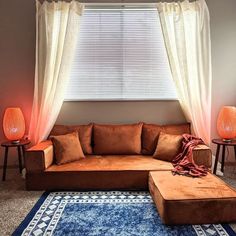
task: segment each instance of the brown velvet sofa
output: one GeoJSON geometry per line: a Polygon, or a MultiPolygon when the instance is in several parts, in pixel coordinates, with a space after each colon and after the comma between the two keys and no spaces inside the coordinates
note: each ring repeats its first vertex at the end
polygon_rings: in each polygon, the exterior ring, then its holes
{"type": "MultiPolygon", "coordinates": [[[[177,134],[190,133],[190,124],[170,125],[162,125],[140,123],[128,125],[102,125],[94,124],[71,126],[59,125],[55,125],[50,134],[51,135],[61,135],[77,130],[83,151],[86,157],[81,160],[61,165],[55,165],[53,146],[50,140],[45,141],[27,150],[25,159],[26,175],[26,188],[29,190],[148,190],[148,177],[150,171],[169,171],[173,169],[172,163],[155,159],[152,156],[155,150],[158,141],[159,133],[162,131],[169,134],[177,134]]],[[[193,158],[197,164],[204,164],[211,169],[211,151],[206,145],[199,145],[193,152],[193,158]]]]}

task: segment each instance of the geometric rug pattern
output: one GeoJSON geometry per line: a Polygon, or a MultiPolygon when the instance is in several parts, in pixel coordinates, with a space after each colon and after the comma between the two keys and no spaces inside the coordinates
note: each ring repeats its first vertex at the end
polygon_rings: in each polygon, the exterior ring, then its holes
{"type": "Polygon", "coordinates": [[[49,236],[76,235],[80,236],[110,235],[108,236],[117,235],[126,236],[130,235],[139,236],[200,236],[225,236],[236,235],[229,225],[216,224],[198,225],[167,226],[162,223],[151,197],[148,192],[116,191],[99,191],[94,192],[56,192],[44,193],[29,214],[12,235],[17,236],[21,235],[28,236],[41,236],[45,235],[49,236]]]}

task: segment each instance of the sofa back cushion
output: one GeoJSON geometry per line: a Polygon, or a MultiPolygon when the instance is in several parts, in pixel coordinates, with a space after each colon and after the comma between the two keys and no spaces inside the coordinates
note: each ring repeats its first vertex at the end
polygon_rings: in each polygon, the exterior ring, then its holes
{"type": "Polygon", "coordinates": [[[157,145],[158,139],[160,132],[163,132],[169,134],[180,135],[186,133],[190,134],[191,133],[190,128],[190,124],[188,123],[184,124],[172,125],[165,125],[147,124],[143,124],[142,133],[142,154],[147,155],[153,155],[157,145]]]}
{"type": "Polygon", "coordinates": [[[86,125],[76,125],[72,126],[66,125],[55,125],[51,131],[50,136],[62,135],[70,133],[74,131],[77,131],[79,135],[79,138],[84,155],[85,154],[91,154],[93,153],[92,148],[92,132],[93,124],[90,124],[86,125]]]}
{"type": "Polygon", "coordinates": [[[140,124],[122,125],[102,125],[94,124],[93,130],[94,146],[94,154],[130,154],[141,154],[141,139],[142,127],[142,123],[138,123],[140,124]]]}

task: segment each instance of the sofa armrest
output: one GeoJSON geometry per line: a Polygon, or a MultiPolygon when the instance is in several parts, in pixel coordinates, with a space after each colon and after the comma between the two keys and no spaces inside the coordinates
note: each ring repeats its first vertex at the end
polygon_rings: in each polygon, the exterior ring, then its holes
{"type": "Polygon", "coordinates": [[[51,165],[52,165],[53,161],[53,146],[51,141],[50,140],[46,140],[28,149],[25,154],[25,163],[26,171],[29,173],[42,172],[51,165]]]}
{"type": "Polygon", "coordinates": [[[199,145],[193,149],[193,158],[194,162],[198,165],[204,165],[209,168],[211,168],[212,164],[212,154],[211,150],[208,146],[204,145],[199,145]]]}

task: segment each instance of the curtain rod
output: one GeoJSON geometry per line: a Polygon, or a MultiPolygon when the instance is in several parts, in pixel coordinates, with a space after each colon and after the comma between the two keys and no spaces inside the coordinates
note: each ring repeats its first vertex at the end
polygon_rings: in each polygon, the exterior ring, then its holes
{"type": "MultiPolygon", "coordinates": [[[[101,5],[108,4],[112,5],[121,4],[154,4],[160,2],[181,2],[185,0],[77,0],[80,2],[85,4],[86,5],[101,5]]],[[[45,1],[51,2],[56,1],[54,2],[62,1],[69,2],[72,0],[39,0],[39,2],[43,3],[45,1]]],[[[189,2],[194,2],[197,0],[189,0],[189,2]]]]}

